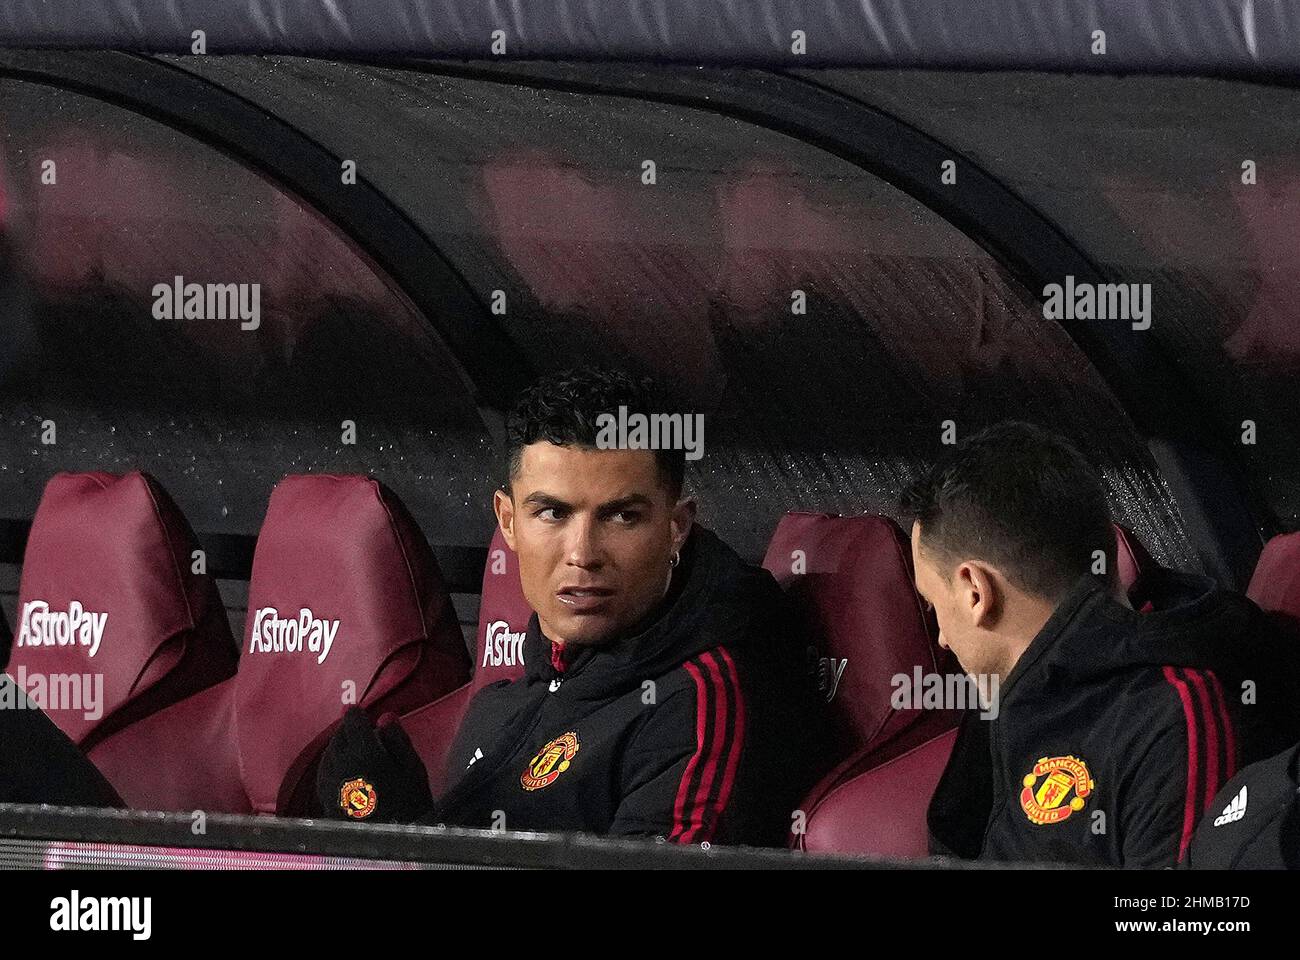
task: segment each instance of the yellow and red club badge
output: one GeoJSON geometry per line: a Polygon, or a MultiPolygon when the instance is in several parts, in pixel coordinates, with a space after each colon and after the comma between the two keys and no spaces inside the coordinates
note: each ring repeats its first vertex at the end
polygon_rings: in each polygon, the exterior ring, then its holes
{"type": "Polygon", "coordinates": [[[362,819],[371,815],[376,807],[377,803],[377,793],[372,785],[360,777],[344,782],[340,792],[340,807],[350,819],[362,819]]]}
{"type": "Polygon", "coordinates": [[[1020,795],[1020,804],[1030,821],[1039,825],[1060,823],[1085,806],[1087,798],[1096,787],[1084,761],[1073,756],[1042,757],[1023,779],[1023,789],[1020,795]]]}
{"type": "Polygon", "coordinates": [[[571,764],[573,758],[579,750],[579,744],[576,732],[570,731],[552,740],[542,747],[529,763],[521,776],[521,783],[524,790],[532,791],[546,787],[555,781],[571,764]]]}

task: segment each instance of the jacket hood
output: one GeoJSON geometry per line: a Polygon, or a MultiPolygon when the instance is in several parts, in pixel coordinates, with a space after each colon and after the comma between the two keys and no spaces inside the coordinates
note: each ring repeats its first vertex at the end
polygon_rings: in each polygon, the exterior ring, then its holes
{"type": "Polygon", "coordinates": [[[581,649],[561,675],[551,663],[551,643],[542,633],[536,613],[530,619],[525,640],[525,675],[529,683],[563,678],[567,695],[595,699],[612,695],[667,673],[695,655],[722,644],[739,644],[754,633],[754,625],[769,622],[781,611],[781,592],[773,577],[764,569],[750,565],[710,531],[696,524],[681,553],[681,562],[669,592],[653,613],[630,633],[601,646],[581,649]]]}
{"type": "Polygon", "coordinates": [[[1135,611],[1115,600],[1105,579],[1087,574],[1075,583],[1002,685],[1004,697],[1031,671],[1052,682],[1078,682],[1137,667],[1178,666],[1235,673],[1266,638],[1259,610],[1246,597],[1220,589],[1208,578],[1159,568],[1142,577],[1142,612],[1135,611]]]}

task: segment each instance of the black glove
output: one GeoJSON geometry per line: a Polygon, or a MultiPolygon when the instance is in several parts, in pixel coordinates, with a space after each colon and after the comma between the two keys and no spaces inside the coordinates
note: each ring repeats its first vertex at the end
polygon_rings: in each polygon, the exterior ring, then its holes
{"type": "Polygon", "coordinates": [[[377,728],[360,707],[352,706],[345,714],[341,725],[326,747],[321,759],[317,776],[317,793],[326,817],[349,820],[391,823],[410,823],[429,813],[434,804],[425,768],[407,735],[392,713],[385,715],[377,728]]]}

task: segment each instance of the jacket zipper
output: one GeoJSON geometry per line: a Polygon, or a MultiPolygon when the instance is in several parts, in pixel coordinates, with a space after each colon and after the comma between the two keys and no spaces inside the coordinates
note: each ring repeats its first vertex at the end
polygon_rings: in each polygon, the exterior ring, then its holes
{"type": "Polygon", "coordinates": [[[993,801],[981,842],[980,853],[981,857],[986,848],[994,824],[1000,816],[1007,803],[1007,796],[1005,788],[1005,766],[1003,758],[1001,725],[997,720],[992,720],[993,727],[990,738],[991,758],[993,777],[993,801]]]}

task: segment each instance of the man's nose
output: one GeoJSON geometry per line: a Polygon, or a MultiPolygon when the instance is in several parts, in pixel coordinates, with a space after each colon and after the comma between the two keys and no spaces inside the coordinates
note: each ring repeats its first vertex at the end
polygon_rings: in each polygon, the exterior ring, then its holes
{"type": "Polygon", "coordinates": [[[604,561],[599,528],[594,519],[584,517],[576,519],[569,527],[569,540],[566,553],[566,562],[570,565],[586,569],[598,568],[604,561]]]}

